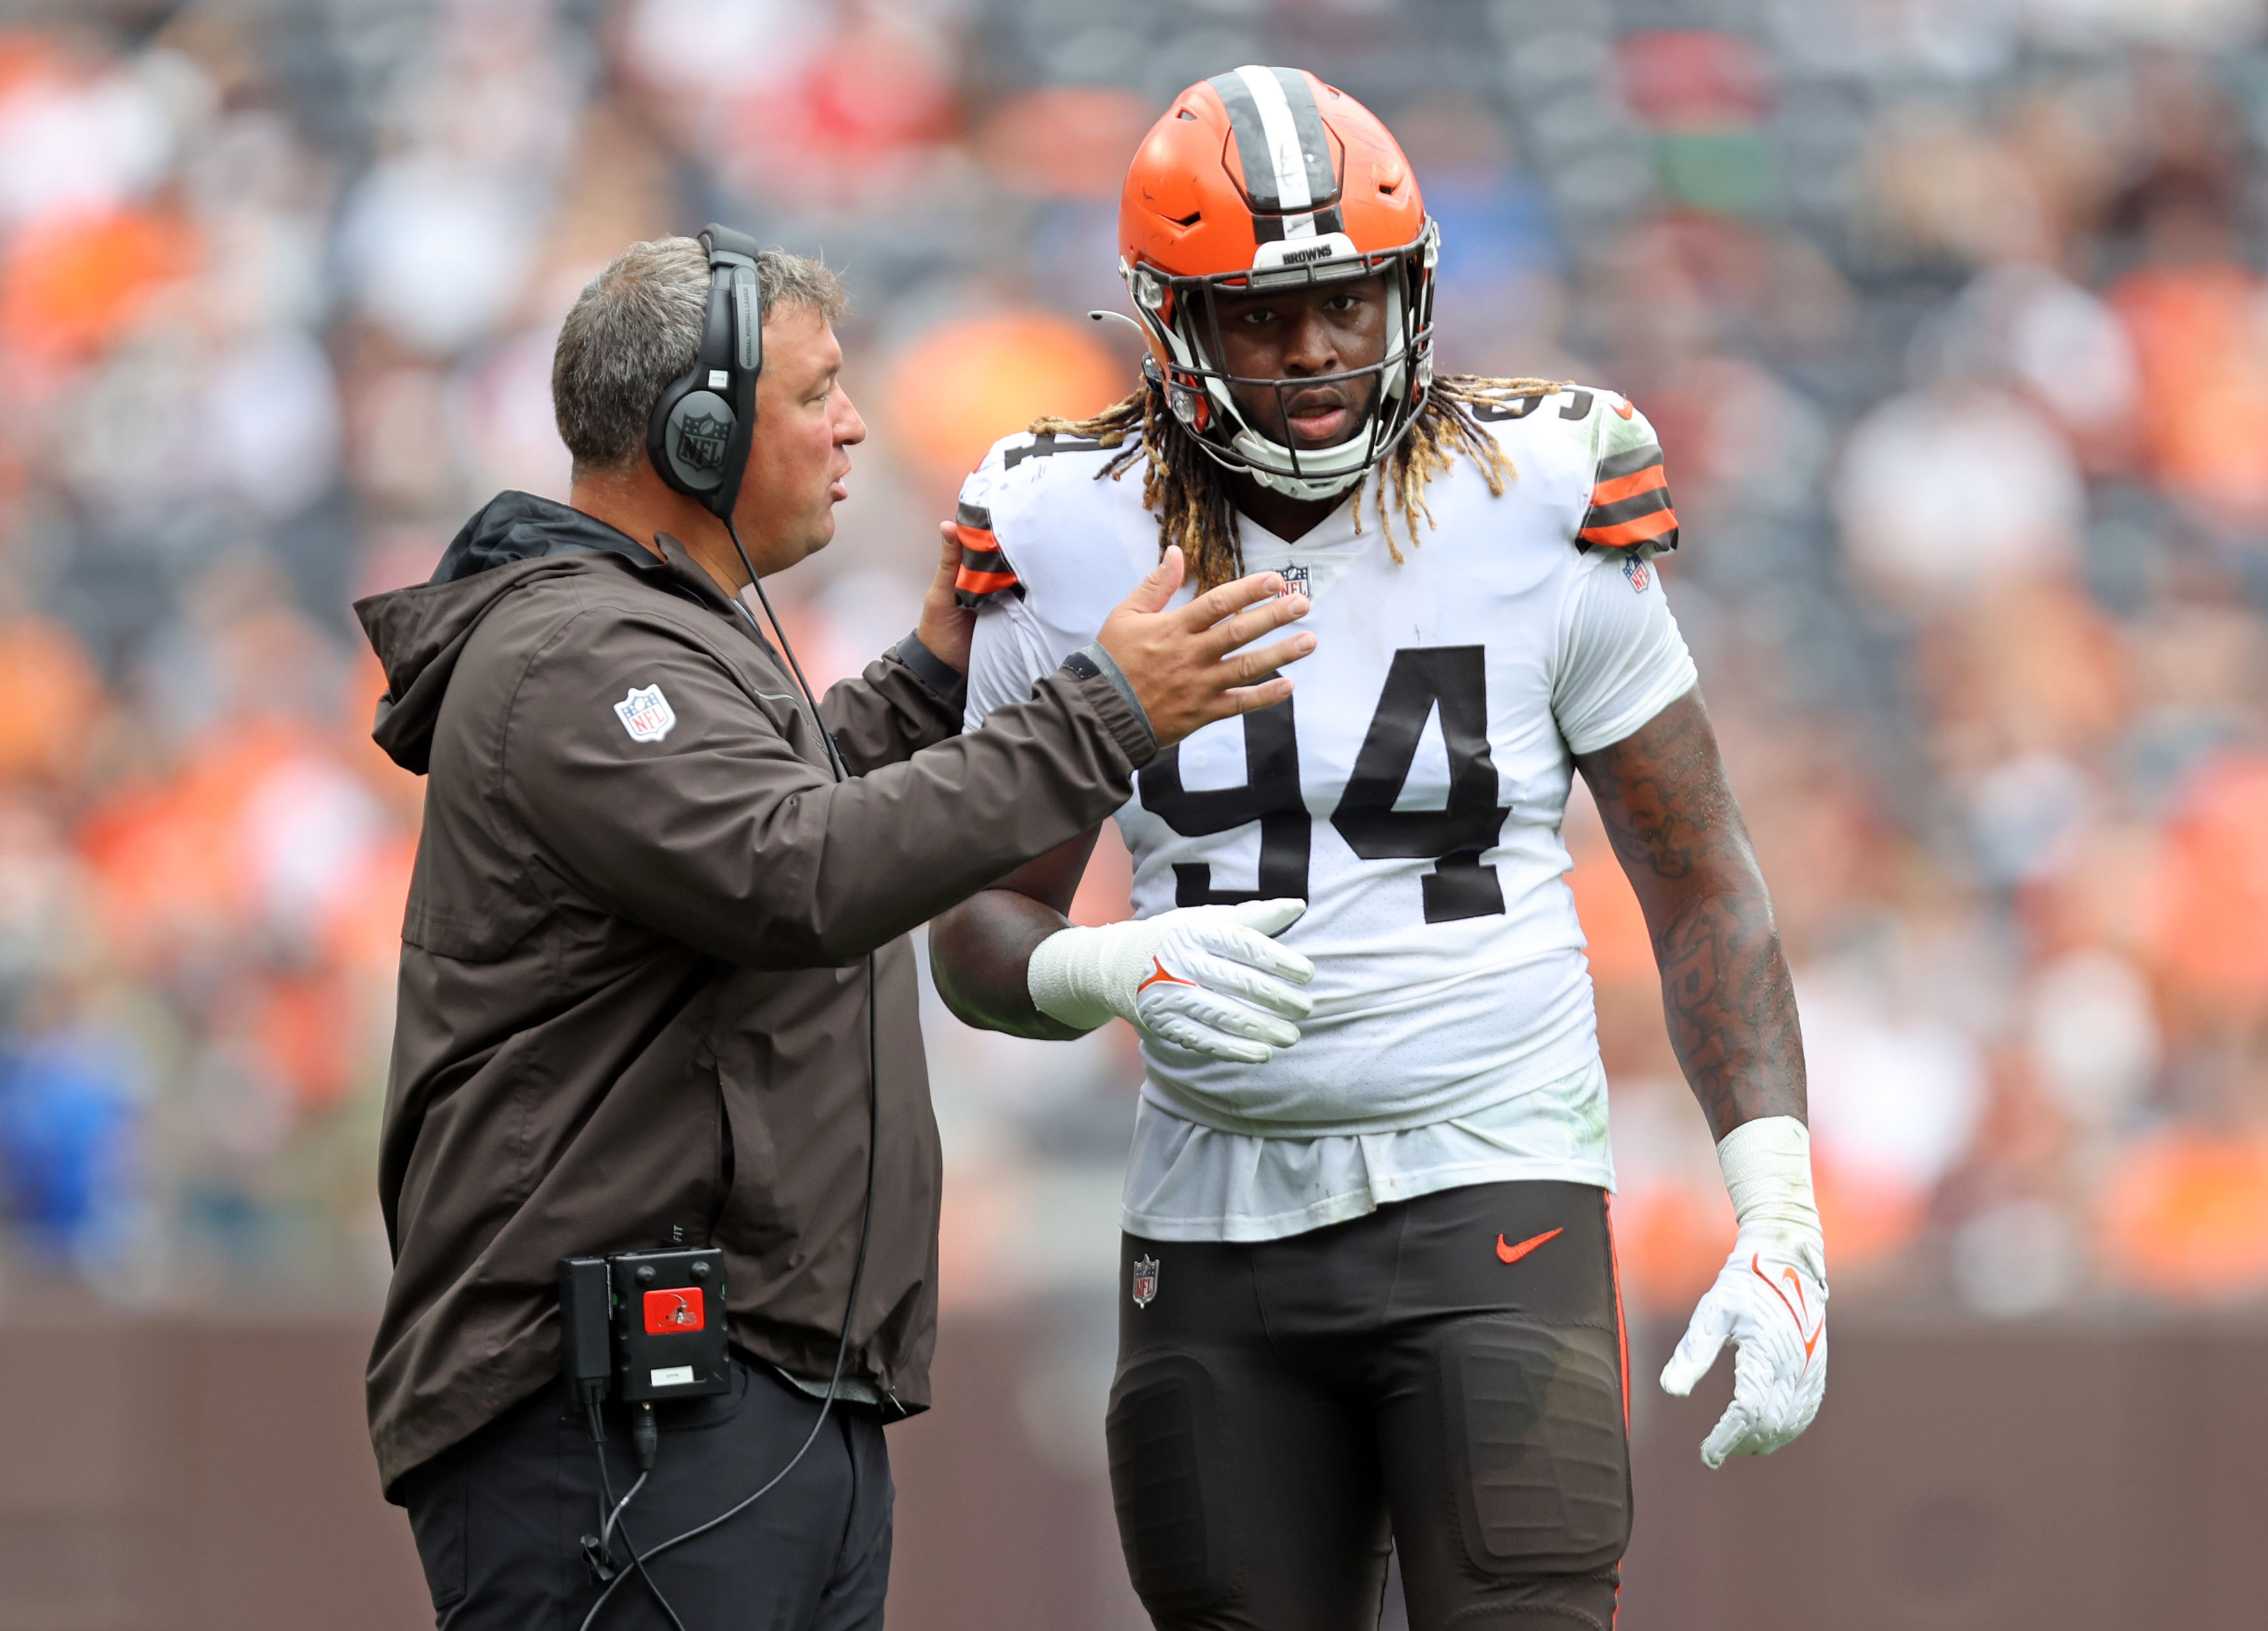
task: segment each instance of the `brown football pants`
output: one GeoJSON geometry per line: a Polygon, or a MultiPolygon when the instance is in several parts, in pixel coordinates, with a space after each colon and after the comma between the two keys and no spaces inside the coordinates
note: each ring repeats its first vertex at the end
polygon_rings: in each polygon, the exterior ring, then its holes
{"type": "Polygon", "coordinates": [[[1110,1467],[1122,1539],[1134,1585],[1160,1631],[1372,1631],[1378,1623],[1390,1547],[1398,1549],[1411,1631],[1518,1625],[1524,1631],[1609,1631],[1631,1515],[1624,1352],[1605,1197],[1597,1188],[1551,1181],[1465,1186],[1381,1208],[1372,1215],[1282,1240],[1248,1244],[1123,1240],[1121,1287],[1150,1296],[1122,1302],[1120,1356],[1108,1416],[1110,1467]]]}

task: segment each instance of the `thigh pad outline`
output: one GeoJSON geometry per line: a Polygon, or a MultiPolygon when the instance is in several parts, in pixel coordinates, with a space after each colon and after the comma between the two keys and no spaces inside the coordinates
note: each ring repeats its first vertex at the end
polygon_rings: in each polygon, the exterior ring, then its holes
{"type": "Polygon", "coordinates": [[[1616,1333],[1587,1327],[1548,1327],[1516,1317],[1493,1316],[1445,1326],[1438,1352],[1458,1517],[1469,1560],[1476,1571],[1493,1577],[1596,1571],[1614,1566],[1627,1546],[1631,1519],[1629,1454],[1616,1333]]]}
{"type": "Polygon", "coordinates": [[[1230,1584],[1220,1538],[1209,1528],[1208,1492],[1219,1498],[1218,1470],[1208,1465],[1219,1444],[1214,1382],[1202,1364],[1189,1355],[1167,1353],[1142,1359],[1123,1369],[1113,1384],[1106,1422],[1111,1480],[1121,1538],[1133,1585],[1146,1605],[1185,1611],[1207,1606],[1226,1595],[1230,1584]]]}

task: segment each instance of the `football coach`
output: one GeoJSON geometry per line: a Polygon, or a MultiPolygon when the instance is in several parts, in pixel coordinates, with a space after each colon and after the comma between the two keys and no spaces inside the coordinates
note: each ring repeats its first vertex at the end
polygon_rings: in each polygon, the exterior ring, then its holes
{"type": "Polygon", "coordinates": [[[507,491],[468,522],[428,582],[357,606],[387,679],[375,738],[428,783],[408,904],[379,1182],[394,1266],[366,1377],[370,1427],[387,1497],[406,1507],[444,1631],[880,1627],[890,1553],[892,1489],[881,1428],[929,1404],[941,1161],[919,1036],[909,930],[1114,813],[1144,763],[1199,725],[1281,700],[1309,635],[1241,651],[1307,608],[1263,574],[1168,609],[1183,567],[1171,553],[1087,647],[976,734],[960,734],[971,616],[955,602],[960,548],[948,537],[913,633],[812,708],[790,658],[742,592],[825,547],[864,424],[838,380],[842,286],[827,268],[717,230],[630,247],[583,291],[563,325],[552,376],[556,420],[575,466],[567,505],[507,491]],[[561,1383],[560,1260],[679,1244],[720,1251],[730,1391],[653,1406],[654,1439],[613,1399],[592,1419],[561,1383]]]}

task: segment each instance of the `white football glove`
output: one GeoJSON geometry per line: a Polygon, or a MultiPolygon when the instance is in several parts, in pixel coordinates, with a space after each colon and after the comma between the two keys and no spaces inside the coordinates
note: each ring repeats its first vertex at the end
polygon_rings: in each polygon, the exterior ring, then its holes
{"type": "Polygon", "coordinates": [[[1313,963],[1270,939],[1305,912],[1304,900],[1278,900],[1174,909],[1148,919],[1060,931],[1042,942],[1029,960],[1027,985],[1039,1010],[1079,1030],[1092,1030],[1115,1015],[1129,1021],[1143,1034],[1218,1059],[1257,1065],[1300,1039],[1294,1022],[1307,1017],[1313,1002],[1300,988],[1313,978],[1313,963]]]}
{"type": "Polygon", "coordinates": [[[1807,1127],[1785,1115],[1745,1123],[1719,1143],[1719,1158],[1740,1224],[1733,1253],[1702,1300],[1660,1379],[1666,1392],[1683,1398],[1711,1369],[1727,1339],[1736,1344],[1734,1399],[1700,1449],[1703,1461],[1715,1470],[1731,1455],[1771,1453],[1800,1435],[1814,1420],[1823,1399],[1827,1369],[1823,1244],[1812,1189],[1807,1127]]]}

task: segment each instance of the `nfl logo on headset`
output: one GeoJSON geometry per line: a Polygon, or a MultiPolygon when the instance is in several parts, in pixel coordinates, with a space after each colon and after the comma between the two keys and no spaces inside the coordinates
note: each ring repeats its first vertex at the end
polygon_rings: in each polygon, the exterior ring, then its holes
{"type": "Polygon", "coordinates": [[[686,417],[680,424],[680,456],[688,466],[701,469],[715,469],[722,466],[730,425],[723,417],[712,415],[686,417]]]}
{"type": "Polygon", "coordinates": [[[1131,1286],[1132,1299],[1138,1307],[1145,1308],[1154,1298],[1158,1292],[1160,1264],[1156,1258],[1138,1258],[1134,1265],[1131,1286]]]}

